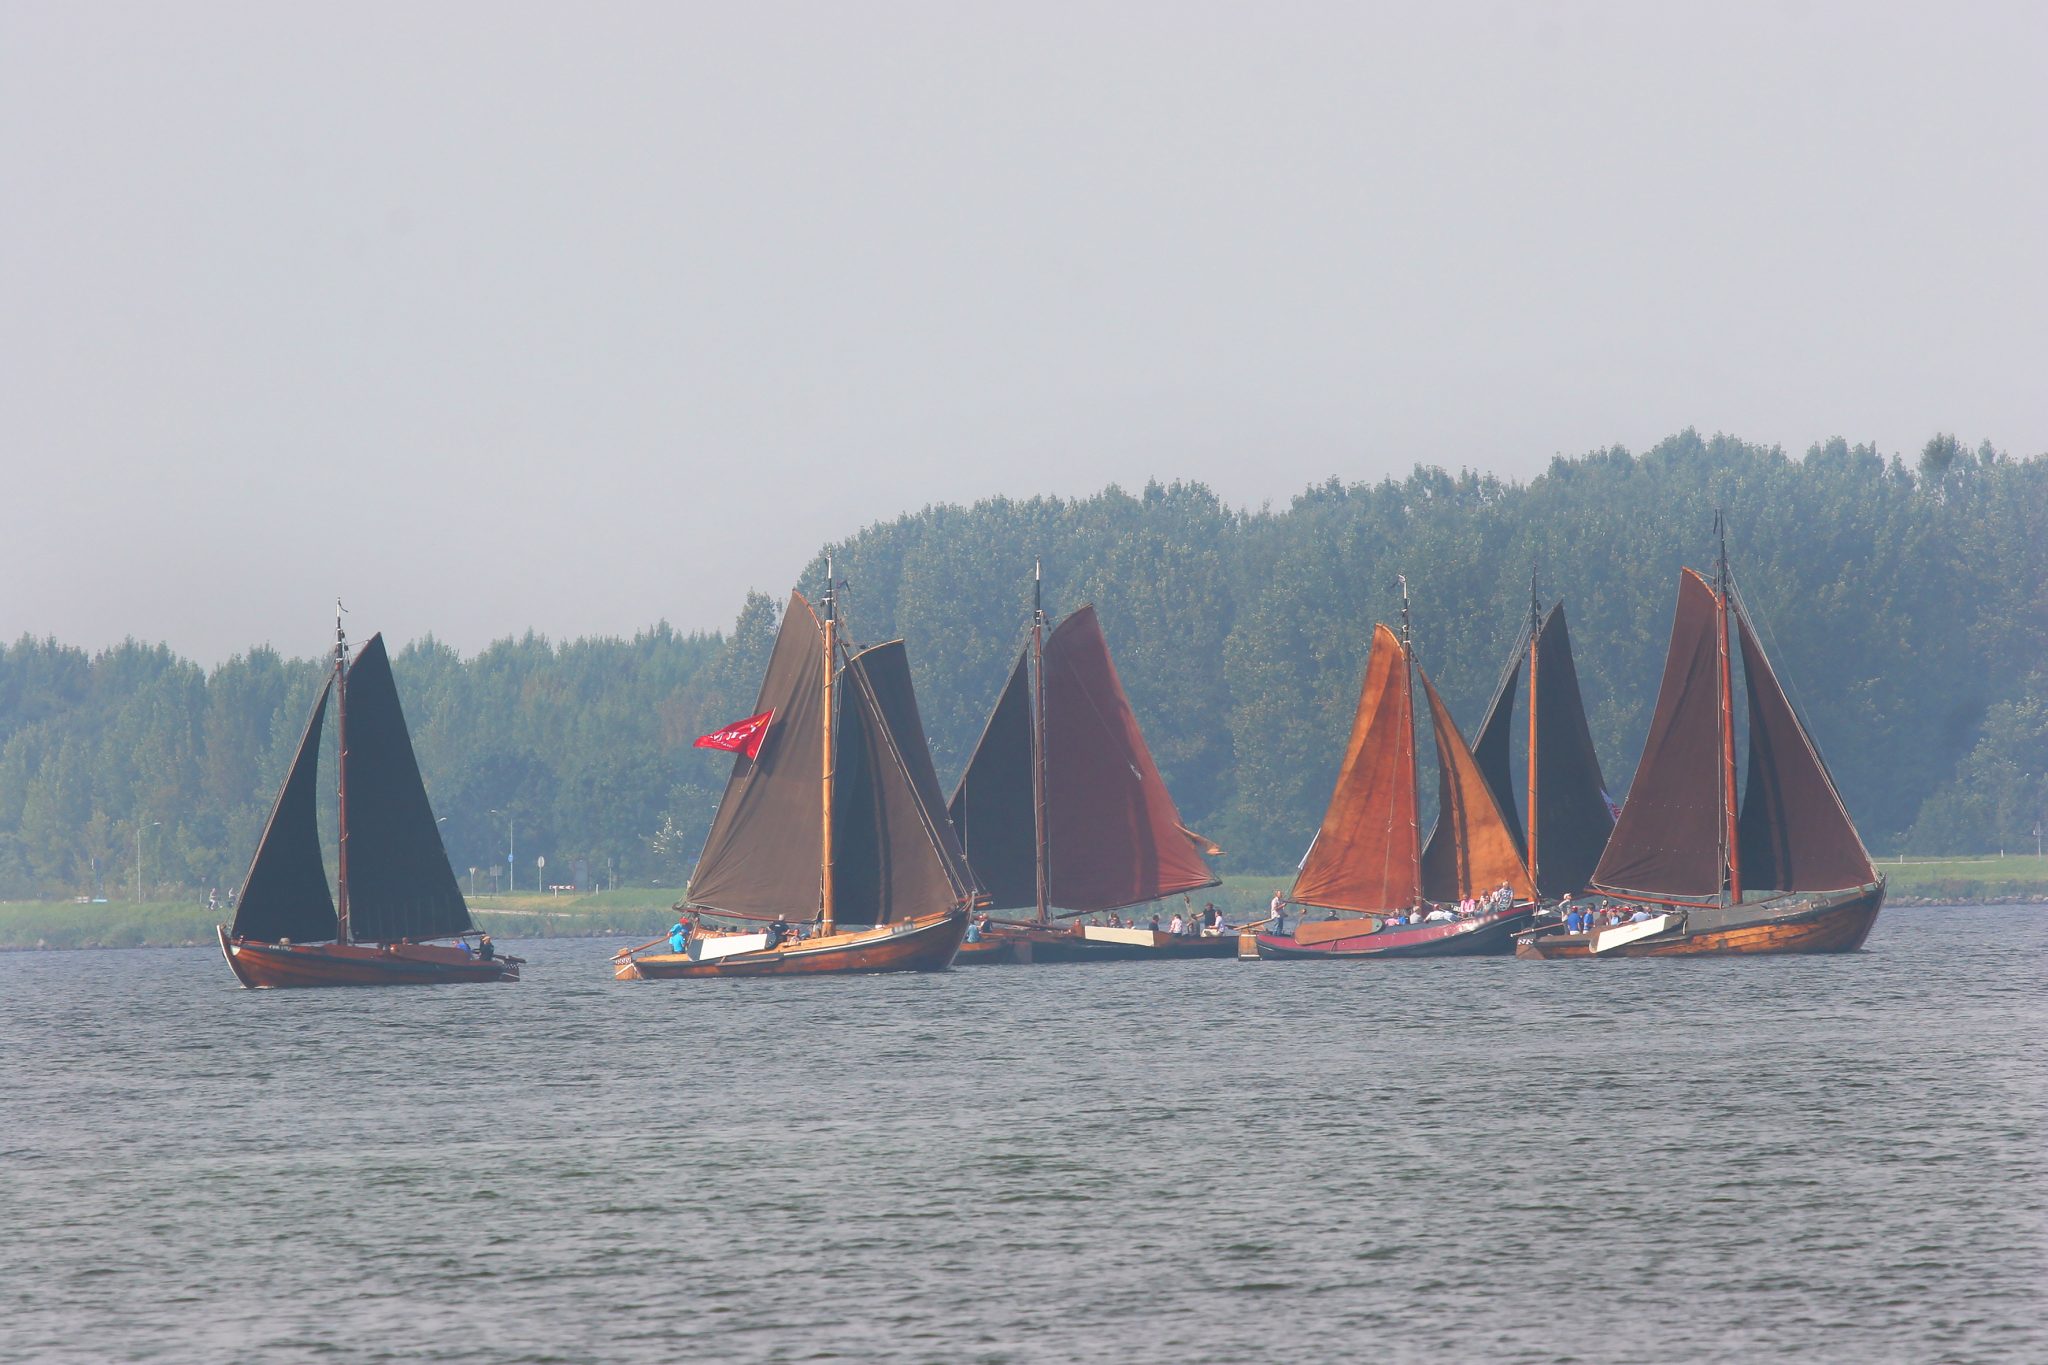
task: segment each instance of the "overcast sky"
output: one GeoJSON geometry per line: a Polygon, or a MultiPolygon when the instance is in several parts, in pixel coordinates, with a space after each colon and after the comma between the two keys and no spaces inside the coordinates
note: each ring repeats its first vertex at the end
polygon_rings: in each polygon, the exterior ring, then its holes
{"type": "Polygon", "coordinates": [[[1688,425],[1798,450],[1836,433],[1909,456],[1937,429],[2031,455],[2048,444],[2048,7],[2036,5],[1139,5],[3,4],[0,37],[0,639],[28,631],[95,648],[134,634],[211,663],[260,641],[301,656],[323,648],[333,596],[399,643],[430,631],[468,652],[529,626],[556,637],[729,624],[750,585],[781,593],[820,544],[927,503],[1195,478],[1237,504],[1282,503],[1309,482],[1400,474],[1418,460],[1529,478],[1555,453],[1652,442],[1688,425]]]}

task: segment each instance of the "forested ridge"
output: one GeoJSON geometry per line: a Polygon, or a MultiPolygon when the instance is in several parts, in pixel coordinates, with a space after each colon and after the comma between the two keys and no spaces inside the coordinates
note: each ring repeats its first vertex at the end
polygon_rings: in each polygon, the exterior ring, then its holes
{"type": "MultiPolygon", "coordinates": [[[[1314,486],[1283,508],[1231,509],[1200,484],[925,508],[830,546],[853,638],[906,638],[941,779],[951,787],[1027,629],[1033,556],[1043,559],[1049,612],[1097,603],[1127,690],[1187,822],[1229,848],[1223,871],[1290,868],[1318,822],[1350,722],[1372,621],[1399,619],[1398,574],[1408,579],[1418,654],[1464,727],[1475,727],[1528,607],[1531,570],[1544,603],[1564,598],[1598,752],[1613,796],[1622,798],[1649,720],[1680,565],[1711,568],[1713,510],[1726,509],[1735,579],[1874,852],[1958,853],[2030,848],[2048,804],[2048,463],[1938,436],[1911,463],[1836,439],[1797,455],[1685,432],[1638,456],[1617,448],[1557,461],[1526,485],[1420,466],[1407,479],[1314,486]]],[[[420,760],[458,873],[503,871],[509,825],[522,889],[546,855],[553,882],[579,859],[633,881],[681,882],[699,846],[729,760],[690,747],[695,736],[749,711],[785,589],[750,595],[727,632],[689,635],[660,625],[631,639],[504,640],[469,659],[428,638],[393,656],[420,760]]],[[[138,842],[150,894],[225,888],[240,880],[326,664],[258,649],[207,672],[159,645],[131,643],[96,654],[27,637],[0,651],[0,897],[133,893],[138,842]]],[[[814,596],[824,581],[824,552],[797,585],[814,596]]]]}

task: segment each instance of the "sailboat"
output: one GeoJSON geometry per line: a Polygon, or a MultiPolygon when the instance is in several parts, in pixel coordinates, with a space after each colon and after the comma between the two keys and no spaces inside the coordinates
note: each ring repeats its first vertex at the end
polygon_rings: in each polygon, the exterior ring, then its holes
{"type": "Polygon", "coordinates": [[[1258,958],[1276,960],[1469,955],[1510,952],[1514,933],[1532,917],[1536,893],[1513,832],[1442,699],[1412,654],[1404,578],[1402,631],[1377,623],[1349,743],[1326,814],[1286,900],[1339,913],[1339,918],[1301,921],[1291,936],[1269,931],[1254,935],[1258,958]],[[1439,825],[1425,853],[1418,836],[1418,771],[1415,740],[1414,682],[1419,679],[1429,709],[1439,768],[1439,825]],[[1459,915],[1431,907],[1470,899],[1485,902],[1479,914],[1459,915]],[[1508,897],[1494,895],[1505,884],[1508,897]]]}
{"type": "Polygon", "coordinates": [[[1086,604],[1048,631],[1042,600],[1042,570],[1035,563],[1031,630],[948,806],[953,826],[993,910],[1033,910],[1032,919],[991,920],[962,951],[961,963],[1133,960],[1230,956],[1236,952],[1235,934],[1056,922],[1056,918],[1111,912],[1220,884],[1202,854],[1221,851],[1185,827],[1154,762],[1114,666],[1095,608],[1086,604]]]}
{"type": "Polygon", "coordinates": [[[1848,952],[1860,948],[1881,910],[1885,885],[1869,857],[1817,748],[1777,680],[1729,572],[1723,526],[1716,517],[1720,548],[1716,582],[1683,568],[1665,669],[1641,762],[1615,827],[1591,879],[1592,888],[1632,914],[1628,921],[1574,934],[1549,926],[1521,936],[1516,951],[1523,957],[1666,956],[1848,952]],[[1732,649],[1740,648],[1747,704],[1748,771],[1738,805],[1732,649]]]}
{"type": "Polygon", "coordinates": [[[947,820],[900,639],[847,653],[839,638],[835,592],[828,585],[822,620],[802,593],[791,593],[757,700],[756,712],[768,717],[756,752],[736,751],[729,780],[680,908],[706,919],[767,922],[765,931],[692,933],[679,952],[664,938],[614,955],[614,975],[621,980],[946,969],[951,964],[979,895],[971,872],[947,820]]]}
{"type": "MultiPolygon", "coordinates": [[[[1579,685],[1562,600],[1542,613],[1532,574],[1529,615],[1513,648],[1471,747],[1471,754],[1523,857],[1540,898],[1550,900],[1584,890],[1614,825],[1614,815],[1591,737],[1579,685]],[[1520,681],[1527,674],[1525,773],[1526,824],[1518,813],[1509,759],[1514,739],[1513,711],[1520,681]]],[[[1425,866],[1441,857],[1437,842],[1451,836],[1450,828],[1439,822],[1424,850],[1425,866]]]]}
{"type": "Polygon", "coordinates": [[[333,669],[313,706],[296,754],[258,844],[231,925],[216,926],[218,940],[228,964],[244,987],[355,986],[518,980],[520,960],[497,954],[486,935],[472,948],[466,940],[477,933],[443,847],[416,760],[381,634],[373,635],[351,662],[338,614],[333,669]],[[330,697],[334,703],[338,756],[337,884],[330,894],[319,835],[317,773],[323,726],[330,697]]]}

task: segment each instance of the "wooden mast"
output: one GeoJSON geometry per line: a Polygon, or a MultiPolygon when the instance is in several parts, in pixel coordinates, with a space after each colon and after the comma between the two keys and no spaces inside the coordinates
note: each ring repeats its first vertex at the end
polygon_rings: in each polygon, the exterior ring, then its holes
{"type": "Polygon", "coordinates": [[[1422,876],[1419,831],[1414,824],[1421,807],[1421,781],[1414,701],[1414,680],[1415,658],[1413,651],[1407,581],[1404,575],[1397,575],[1402,593],[1402,624],[1401,641],[1404,656],[1402,678],[1402,696],[1410,750],[1408,758],[1409,780],[1413,793],[1410,847],[1413,854],[1413,884],[1417,890],[1417,900],[1421,900],[1422,876]]]}
{"type": "Polygon", "coordinates": [[[347,791],[346,672],[346,638],[341,616],[345,609],[337,597],[335,661],[337,784],[338,829],[337,840],[337,942],[345,944],[351,941],[348,868],[349,862],[349,836],[347,791]]]}
{"type": "Polygon", "coordinates": [[[1720,783],[1727,898],[1729,904],[1739,904],[1742,898],[1736,782],[1736,766],[1728,611],[1730,580],[1725,540],[1725,524],[1721,511],[1716,511],[1715,526],[1718,543],[1718,578],[1716,596],[1716,642],[1718,653],[1719,720],[1722,755],[1720,783]]]}
{"type": "Polygon", "coordinates": [[[834,679],[836,660],[836,584],[832,557],[828,555],[823,627],[825,663],[823,673],[823,749],[821,757],[821,793],[822,825],[821,852],[820,933],[827,936],[834,932],[833,785],[834,751],[834,679]]]}
{"type": "Polygon", "coordinates": [[[1049,923],[1049,845],[1046,814],[1044,725],[1045,719],[1045,690],[1043,670],[1043,653],[1042,564],[1035,557],[1034,568],[1031,642],[1033,687],[1031,698],[1031,740],[1034,819],[1034,852],[1037,918],[1041,924],[1049,923]]]}
{"type": "Polygon", "coordinates": [[[1538,861],[1538,814],[1537,795],[1538,773],[1537,716],[1538,657],[1537,640],[1540,624],[1535,569],[1532,564],[1528,651],[1527,742],[1526,821],[1528,869],[1532,885],[1537,877],[1538,861]]]}

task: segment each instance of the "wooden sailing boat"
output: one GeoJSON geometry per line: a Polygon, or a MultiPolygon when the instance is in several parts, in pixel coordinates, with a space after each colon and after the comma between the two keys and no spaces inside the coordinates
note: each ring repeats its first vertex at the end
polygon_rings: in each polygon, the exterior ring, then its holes
{"type": "Polygon", "coordinates": [[[1400,634],[1377,624],[1349,744],[1326,815],[1287,899],[1294,903],[1337,911],[1342,918],[1302,921],[1291,936],[1264,931],[1254,937],[1259,958],[1277,960],[1467,955],[1510,951],[1514,931],[1528,924],[1536,894],[1515,839],[1482,773],[1425,671],[1414,661],[1410,644],[1404,579],[1403,626],[1400,634]],[[1439,769],[1439,825],[1426,854],[1419,844],[1414,682],[1418,677],[1429,705],[1439,769]],[[1430,904],[1487,898],[1504,883],[1511,891],[1508,903],[1472,916],[1427,919],[1430,904]],[[1390,924],[1389,918],[1411,918],[1417,922],[1390,924]]]}
{"type": "Polygon", "coordinates": [[[1152,758],[1117,673],[1093,605],[1085,605],[1047,632],[1040,570],[1035,563],[1031,631],[953,795],[948,811],[970,863],[996,910],[1033,909],[1033,919],[993,921],[961,952],[961,963],[1134,960],[1233,955],[1235,935],[1057,923],[1055,919],[1109,912],[1220,884],[1200,852],[1214,847],[1185,828],[1152,758]]]}
{"type": "Polygon", "coordinates": [[[1845,952],[1860,948],[1879,912],[1885,890],[1815,745],[1776,679],[1730,574],[1720,516],[1717,582],[1682,569],[1667,662],[1642,759],[1616,826],[1591,879],[1593,888],[1645,918],[1576,934],[1551,926],[1523,935],[1516,949],[1524,957],[1663,956],[1845,952]],[[1747,699],[1748,773],[1738,807],[1732,649],[1740,646],[1747,699]]]}
{"type": "Polygon", "coordinates": [[[800,592],[790,596],[755,709],[772,716],[755,757],[739,752],[682,906],[708,918],[773,922],[766,932],[693,934],[683,951],[659,951],[665,939],[614,956],[617,979],[943,970],[952,962],[977,897],[973,876],[946,820],[901,640],[874,646],[841,658],[834,594],[828,586],[822,621],[800,592]]]}
{"type": "MultiPolygon", "coordinates": [[[[1470,748],[1474,760],[1525,862],[1540,898],[1552,899],[1584,890],[1614,825],[1614,815],[1586,719],[1562,601],[1542,613],[1532,574],[1529,614],[1470,748]],[[1513,710],[1523,674],[1527,676],[1525,772],[1526,823],[1518,813],[1510,760],[1514,737],[1513,710]]],[[[1449,836],[1449,828],[1439,821],[1424,851],[1425,866],[1439,858],[1438,841],[1449,836]]]]}
{"type": "Polygon", "coordinates": [[[474,949],[461,940],[477,932],[445,852],[416,761],[381,635],[373,635],[351,664],[338,615],[333,669],[316,702],[249,869],[232,925],[216,927],[226,962],[245,987],[352,986],[517,980],[520,960],[498,955],[484,936],[474,949]],[[316,770],[329,696],[335,703],[338,761],[337,889],[330,895],[318,831],[316,770]]]}

